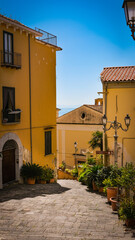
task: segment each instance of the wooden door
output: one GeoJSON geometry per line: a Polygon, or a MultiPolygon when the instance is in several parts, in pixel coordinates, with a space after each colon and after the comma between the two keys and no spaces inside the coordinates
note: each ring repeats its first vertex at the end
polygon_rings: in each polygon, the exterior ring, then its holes
{"type": "Polygon", "coordinates": [[[12,150],[7,150],[3,151],[2,169],[3,184],[15,180],[15,149],[10,149],[12,150]]]}

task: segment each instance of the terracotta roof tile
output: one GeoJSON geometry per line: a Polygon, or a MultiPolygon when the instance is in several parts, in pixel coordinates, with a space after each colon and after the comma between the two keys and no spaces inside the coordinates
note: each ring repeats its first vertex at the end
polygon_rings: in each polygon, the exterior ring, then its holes
{"type": "Polygon", "coordinates": [[[86,106],[95,110],[101,113],[103,113],[103,105],[90,105],[86,104],[83,106],[86,106]]]}
{"type": "Polygon", "coordinates": [[[104,82],[118,82],[116,81],[120,82],[135,81],[135,66],[127,66],[123,67],[110,67],[104,68],[102,72],[101,73],[101,81],[104,82]]]}

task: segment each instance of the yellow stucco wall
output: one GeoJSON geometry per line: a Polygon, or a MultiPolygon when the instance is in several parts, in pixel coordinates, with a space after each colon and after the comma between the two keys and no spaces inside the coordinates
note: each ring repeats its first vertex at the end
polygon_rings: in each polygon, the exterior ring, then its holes
{"type": "Polygon", "coordinates": [[[90,141],[92,137],[92,133],[96,131],[102,131],[102,125],[91,125],[67,124],[57,124],[57,141],[58,139],[57,146],[57,151],[58,167],[64,160],[66,163],[66,164],[73,167],[75,164],[75,160],[73,154],[75,153],[74,142],[77,142],[77,147],[78,149],[77,154],[81,152],[79,151],[82,149],[88,150],[87,149],[92,152],[95,157],[96,151],[100,149],[93,150],[89,148],[88,140],[89,141],[90,141]]]}
{"type": "MultiPolygon", "coordinates": [[[[48,164],[50,166],[54,168],[54,159],[56,156],[56,51],[55,47],[51,47],[37,41],[34,37],[30,36],[30,43],[31,65],[31,104],[32,130],[32,149],[33,161],[42,165],[48,164]],[[45,138],[44,133],[46,128],[51,126],[52,136],[52,154],[45,157],[45,138]]],[[[29,88],[29,63],[28,34],[25,32],[20,32],[20,29],[16,30],[11,26],[7,29],[5,25],[1,23],[0,32],[0,50],[3,50],[3,31],[13,33],[13,38],[14,52],[22,54],[21,60],[22,59],[21,69],[12,68],[0,67],[0,111],[0,138],[4,136],[5,133],[11,132],[16,133],[20,140],[23,146],[23,149],[29,152],[31,151],[30,144],[30,111],[29,88]],[[20,123],[16,124],[2,124],[2,109],[3,107],[2,90],[3,85],[5,87],[15,87],[15,108],[18,108],[22,110],[20,123]]]]}
{"type": "MultiPolygon", "coordinates": [[[[108,121],[114,121],[115,119],[115,115],[117,115],[117,120],[122,124],[123,128],[126,128],[124,121],[125,115],[129,114],[131,118],[131,123],[127,132],[125,132],[120,129],[118,131],[118,163],[120,167],[122,162],[122,157],[124,166],[126,162],[134,162],[135,164],[135,153],[134,149],[135,143],[135,100],[134,102],[135,94],[135,83],[131,82],[133,83],[112,83],[108,84],[107,89],[107,106],[106,113],[108,121]]],[[[107,137],[107,148],[111,150],[114,150],[114,140],[113,136],[114,134],[114,130],[112,129],[107,132],[106,131],[107,137]]],[[[110,162],[110,163],[114,163],[114,157],[112,156],[108,158],[110,162]]],[[[104,95],[104,113],[105,111],[105,93],[104,95]]],[[[105,85],[104,87],[104,92],[105,90],[105,85]]],[[[109,127],[109,124],[106,126],[109,127]]]]}

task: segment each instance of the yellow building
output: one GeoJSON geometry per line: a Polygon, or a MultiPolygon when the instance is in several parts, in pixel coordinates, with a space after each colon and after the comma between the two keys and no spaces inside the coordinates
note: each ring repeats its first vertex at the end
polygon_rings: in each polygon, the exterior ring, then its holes
{"type": "MultiPolygon", "coordinates": [[[[107,125],[107,129],[114,120],[116,115],[117,121],[122,124],[122,128],[126,129],[124,119],[128,113],[132,121],[131,122],[128,131],[123,131],[120,127],[118,130],[117,148],[118,162],[118,166],[124,166],[126,162],[135,162],[135,153],[134,149],[135,143],[135,66],[129,66],[125,67],[112,67],[104,68],[101,74],[101,79],[103,86],[103,92],[104,100],[103,113],[107,115],[107,120],[110,121],[107,125]]],[[[110,150],[114,151],[114,129],[111,128],[109,131],[106,131],[106,137],[104,137],[104,150],[110,150]]],[[[108,163],[114,164],[114,155],[112,155],[107,157],[108,163]]]]}
{"type": "Polygon", "coordinates": [[[26,26],[15,20],[13,20],[2,15],[0,15],[0,93],[0,109],[1,107],[0,116],[1,119],[0,124],[0,188],[2,188],[3,184],[14,180],[19,180],[20,176],[20,169],[23,163],[28,161],[42,165],[48,164],[50,167],[54,168],[56,155],[56,51],[61,50],[61,48],[57,46],[57,37],[39,29],[34,30],[26,26]]]}
{"type": "MultiPolygon", "coordinates": [[[[57,166],[59,167],[63,160],[66,164],[68,169],[69,168],[75,166],[75,160],[77,162],[76,163],[85,162],[86,160],[86,152],[91,151],[93,156],[94,155],[96,154],[96,151],[89,148],[89,144],[87,143],[91,140],[92,136],[92,133],[96,131],[103,131],[102,122],[102,99],[96,99],[95,101],[95,105],[84,105],[72,111],[65,114],[58,118],[57,119],[57,166]],[[77,144],[77,148],[76,155],[74,155],[75,153],[75,148],[74,143],[76,142],[77,144]]],[[[95,149],[98,150],[100,149],[95,149]]]]}

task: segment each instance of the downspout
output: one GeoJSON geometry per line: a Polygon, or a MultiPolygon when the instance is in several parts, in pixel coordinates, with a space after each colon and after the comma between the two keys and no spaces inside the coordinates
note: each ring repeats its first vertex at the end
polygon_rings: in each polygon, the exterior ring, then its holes
{"type": "Polygon", "coordinates": [[[105,114],[106,116],[107,108],[107,92],[108,86],[109,85],[105,84],[105,114]]]}
{"type": "MultiPolygon", "coordinates": [[[[105,107],[104,111],[105,111],[104,113],[106,116],[107,112],[107,92],[108,86],[106,82],[105,87],[105,107]]],[[[107,148],[107,136],[105,132],[104,134],[104,149],[106,152],[107,148]]],[[[105,154],[104,159],[105,166],[106,165],[108,165],[107,161],[107,157],[105,154]]]]}
{"type": "Polygon", "coordinates": [[[122,138],[122,151],[121,164],[122,168],[123,166],[123,158],[124,146],[124,140],[129,139],[134,140],[135,138],[129,138],[125,137],[127,138],[122,138]]]}
{"type": "Polygon", "coordinates": [[[28,49],[29,63],[29,100],[30,114],[30,142],[31,156],[31,165],[32,163],[32,117],[31,110],[32,106],[31,108],[31,101],[32,103],[31,98],[31,59],[30,44],[30,34],[28,34],[28,49]]]}

